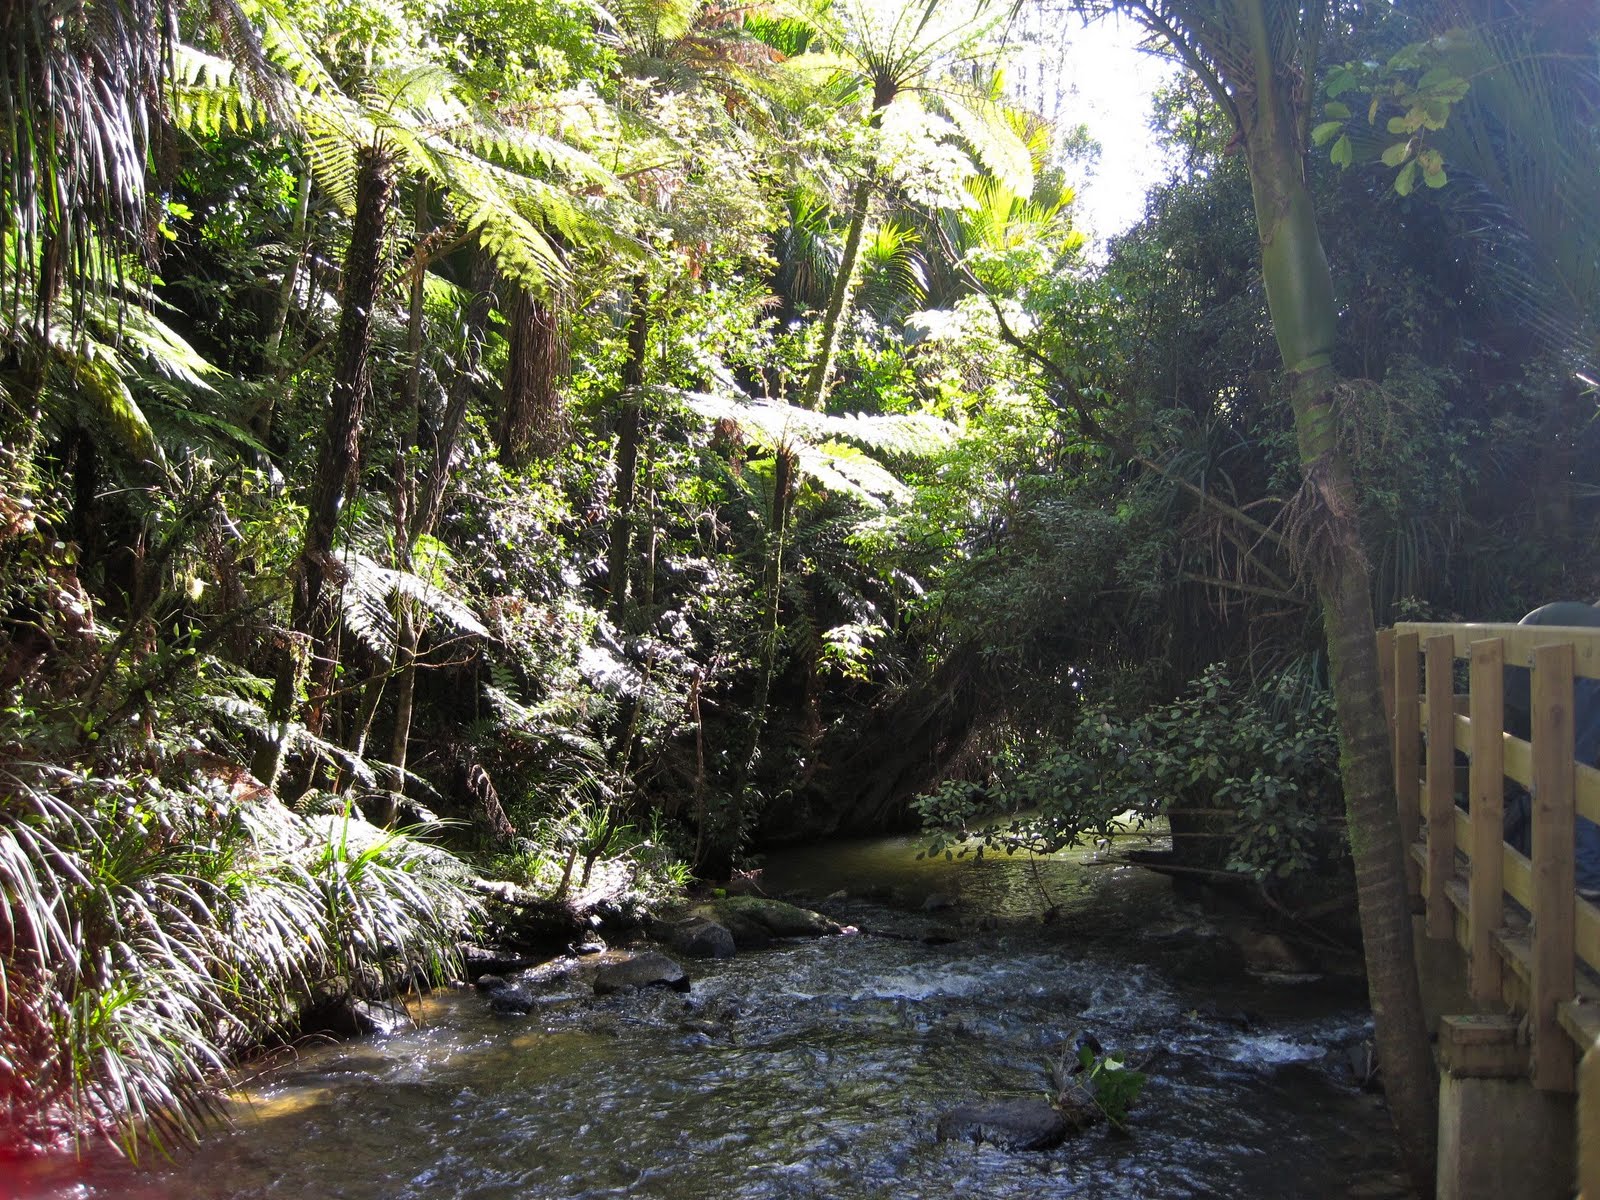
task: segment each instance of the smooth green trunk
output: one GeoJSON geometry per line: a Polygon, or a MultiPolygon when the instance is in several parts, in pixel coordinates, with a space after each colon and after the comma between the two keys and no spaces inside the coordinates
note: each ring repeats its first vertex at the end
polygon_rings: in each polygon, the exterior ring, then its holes
{"type": "Polygon", "coordinates": [[[1340,441],[1336,397],[1340,381],[1331,363],[1337,336],[1337,310],[1331,278],[1304,175],[1292,109],[1270,51],[1261,0],[1248,0],[1239,6],[1255,45],[1257,93],[1253,126],[1245,130],[1267,297],[1275,334],[1289,378],[1296,434],[1304,482],[1294,549],[1315,580],[1322,608],[1341,743],[1341,767],[1372,1008],[1386,1092],[1411,1177],[1426,1194],[1431,1194],[1437,1126],[1437,1076],[1426,1029],[1414,961],[1402,837],[1391,777],[1389,732],[1381,700],[1368,562],[1362,547],[1355,483],[1340,441]]]}

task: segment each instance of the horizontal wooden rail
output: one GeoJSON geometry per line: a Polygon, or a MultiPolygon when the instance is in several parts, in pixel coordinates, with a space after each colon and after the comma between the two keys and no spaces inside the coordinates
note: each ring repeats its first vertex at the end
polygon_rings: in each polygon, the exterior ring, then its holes
{"type": "Polygon", "coordinates": [[[1574,674],[1580,678],[1600,679],[1600,628],[1593,627],[1471,623],[1433,623],[1403,622],[1393,626],[1395,634],[1416,634],[1423,638],[1448,635],[1454,639],[1456,659],[1468,659],[1472,642],[1498,638],[1503,642],[1505,659],[1508,665],[1527,665],[1534,649],[1542,645],[1572,643],[1575,647],[1574,674]]]}

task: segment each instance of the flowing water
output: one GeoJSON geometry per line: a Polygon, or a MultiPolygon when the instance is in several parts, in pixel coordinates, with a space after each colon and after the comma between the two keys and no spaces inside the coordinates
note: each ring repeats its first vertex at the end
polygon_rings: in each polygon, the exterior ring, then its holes
{"type": "Polygon", "coordinates": [[[762,880],[769,892],[801,892],[863,933],[783,945],[719,962],[692,962],[693,991],[594,998],[582,971],[550,981],[541,1006],[525,1018],[493,1015],[475,990],[446,991],[425,1001],[421,1028],[383,1038],[306,1048],[254,1082],[234,1105],[235,1125],[177,1163],[136,1169],[111,1160],[42,1164],[12,1192],[25,1200],[514,1200],[643,1196],[654,1200],[951,1197],[1400,1197],[1393,1137],[1378,1101],[1345,1085],[1322,1061],[1328,1048],[1361,1036],[1367,1021],[1358,984],[1261,980],[1241,973],[1199,910],[1174,898],[1165,881],[1140,869],[1096,864],[1073,851],[1045,861],[916,862],[910,840],[880,839],[774,854],[762,880]],[[1016,1153],[934,1140],[937,1114],[968,1099],[1043,1097],[1049,1061],[1081,1030],[1147,1064],[1150,1079],[1125,1138],[1098,1127],[1047,1153],[1016,1153]],[[955,906],[926,914],[920,904],[935,891],[955,906]]]}

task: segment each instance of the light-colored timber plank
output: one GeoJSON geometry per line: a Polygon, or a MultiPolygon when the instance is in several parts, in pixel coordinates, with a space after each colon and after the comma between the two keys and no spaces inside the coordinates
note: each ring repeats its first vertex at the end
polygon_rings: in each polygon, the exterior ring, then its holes
{"type": "Polygon", "coordinates": [[[1553,626],[1527,626],[1512,624],[1399,622],[1394,627],[1397,639],[1409,635],[1424,637],[1448,635],[1454,639],[1456,658],[1468,658],[1471,642],[1497,637],[1504,641],[1506,662],[1521,665],[1529,661],[1534,650],[1540,646],[1565,643],[1574,645],[1574,672],[1577,677],[1600,679],[1600,628],[1553,626]]]}
{"type": "Polygon", "coordinates": [[[1531,1014],[1534,1085],[1548,1091],[1573,1091],[1576,1064],[1571,1043],[1559,1026],[1558,1006],[1575,995],[1574,732],[1574,646],[1570,643],[1538,645],[1533,651],[1531,680],[1533,769],[1531,850],[1534,936],[1531,1014]]]}
{"type": "Polygon", "coordinates": [[[1450,635],[1430,636],[1425,643],[1425,686],[1428,703],[1425,803],[1427,854],[1426,929],[1429,938],[1446,939],[1454,937],[1454,918],[1443,890],[1452,872],[1456,845],[1454,814],[1454,732],[1453,691],[1454,643],[1450,635]]]}
{"type": "Polygon", "coordinates": [[[1465,843],[1473,867],[1470,876],[1467,916],[1469,931],[1469,993],[1477,1002],[1497,999],[1502,993],[1501,962],[1491,937],[1502,923],[1503,901],[1503,817],[1504,771],[1503,641],[1488,639],[1472,644],[1470,666],[1470,733],[1469,835],[1465,843]]]}

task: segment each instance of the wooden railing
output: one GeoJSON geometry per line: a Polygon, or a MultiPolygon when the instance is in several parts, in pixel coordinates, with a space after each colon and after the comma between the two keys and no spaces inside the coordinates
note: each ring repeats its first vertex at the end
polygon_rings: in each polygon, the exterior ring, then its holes
{"type": "Polygon", "coordinates": [[[1527,1014],[1531,1079],[1541,1090],[1573,1091],[1577,1055],[1600,1043],[1600,910],[1576,894],[1574,827],[1578,815],[1600,823],[1600,770],[1574,761],[1574,681],[1600,678],[1600,629],[1515,625],[1403,623],[1378,635],[1386,707],[1391,721],[1396,789],[1412,891],[1423,898],[1428,937],[1456,940],[1467,953],[1470,994],[1477,1004],[1527,1014]],[[1529,667],[1531,735],[1526,741],[1505,731],[1504,667],[1529,667]],[[1505,780],[1513,780],[1531,793],[1530,855],[1525,856],[1503,840],[1505,780]],[[1467,692],[1456,691],[1457,661],[1467,661],[1467,692]],[[1457,767],[1457,751],[1469,760],[1464,779],[1457,767]]]}

